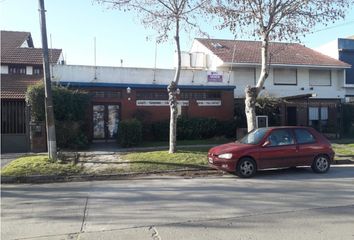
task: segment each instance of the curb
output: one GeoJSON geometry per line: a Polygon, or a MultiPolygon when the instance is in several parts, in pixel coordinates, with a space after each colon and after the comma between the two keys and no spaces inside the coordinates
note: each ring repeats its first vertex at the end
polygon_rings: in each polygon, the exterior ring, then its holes
{"type": "Polygon", "coordinates": [[[354,164],[354,161],[352,160],[346,159],[342,159],[344,160],[334,160],[334,163],[332,164],[337,165],[341,165],[354,164]]]}
{"type": "Polygon", "coordinates": [[[81,175],[59,176],[55,176],[51,175],[47,176],[39,175],[27,176],[9,177],[5,176],[1,176],[1,184],[27,183],[42,183],[65,182],[73,182],[92,181],[115,180],[124,180],[139,177],[144,177],[152,175],[165,174],[180,176],[188,176],[192,177],[195,176],[218,175],[222,175],[223,173],[222,171],[207,169],[180,169],[182,170],[159,171],[148,172],[142,173],[135,172],[129,173],[113,174],[95,175],[81,175]]]}
{"type": "MultiPolygon", "coordinates": [[[[116,180],[124,180],[131,179],[139,177],[144,177],[152,175],[161,175],[166,174],[178,176],[185,176],[189,177],[200,176],[219,175],[223,175],[223,171],[209,168],[202,169],[182,169],[178,170],[156,171],[139,173],[139,172],[124,173],[118,174],[89,175],[79,175],[59,176],[51,175],[45,176],[41,175],[23,176],[13,177],[1,176],[1,184],[31,183],[34,184],[46,183],[63,182],[72,182],[93,181],[116,180]]],[[[347,159],[343,160],[335,160],[332,165],[354,165],[354,161],[347,159]]]]}

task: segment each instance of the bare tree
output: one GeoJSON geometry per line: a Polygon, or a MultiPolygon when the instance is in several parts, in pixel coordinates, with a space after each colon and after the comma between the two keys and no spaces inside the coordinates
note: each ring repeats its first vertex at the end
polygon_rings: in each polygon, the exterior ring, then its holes
{"type": "Polygon", "coordinates": [[[214,0],[208,9],[208,11],[222,18],[222,23],[219,28],[229,28],[235,35],[239,33],[243,34],[247,33],[261,39],[261,71],[256,86],[247,86],[245,90],[245,110],[247,121],[248,131],[254,130],[256,124],[256,120],[255,109],[256,99],[261,91],[265,82],[268,77],[271,64],[269,50],[269,44],[270,40],[297,40],[301,36],[305,36],[314,27],[318,24],[327,24],[344,18],[346,12],[353,3],[353,0],[214,0]]]}
{"type": "Polygon", "coordinates": [[[180,32],[183,30],[189,32],[193,29],[200,30],[196,22],[198,11],[207,0],[111,0],[96,0],[97,2],[108,5],[112,8],[125,11],[135,11],[142,24],[146,27],[154,29],[159,34],[157,39],[158,43],[168,40],[170,32],[174,32],[174,40],[176,45],[177,59],[177,64],[174,78],[170,83],[167,88],[169,98],[170,114],[170,130],[169,153],[174,153],[176,150],[176,130],[178,110],[177,107],[177,91],[181,68],[180,32]]]}

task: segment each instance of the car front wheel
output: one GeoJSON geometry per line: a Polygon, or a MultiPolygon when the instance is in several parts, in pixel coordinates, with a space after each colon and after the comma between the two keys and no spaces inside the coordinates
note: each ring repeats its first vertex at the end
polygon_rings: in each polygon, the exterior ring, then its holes
{"type": "Polygon", "coordinates": [[[312,166],[312,170],[317,173],[323,173],[327,172],[330,168],[330,162],[328,157],[324,155],[320,155],[315,158],[313,163],[312,166]]]}
{"type": "Polygon", "coordinates": [[[255,175],[255,174],[257,170],[256,164],[254,160],[250,158],[244,158],[242,159],[241,159],[237,166],[236,173],[236,175],[242,178],[249,178],[255,175]]]}

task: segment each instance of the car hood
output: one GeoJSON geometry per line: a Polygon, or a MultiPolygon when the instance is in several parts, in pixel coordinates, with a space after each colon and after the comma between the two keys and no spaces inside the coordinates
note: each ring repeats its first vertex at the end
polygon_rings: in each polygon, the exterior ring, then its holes
{"type": "Polygon", "coordinates": [[[248,148],[253,145],[249,145],[233,142],[231,143],[229,143],[221,145],[214,147],[209,150],[209,154],[218,155],[225,153],[232,153],[236,151],[243,150],[248,148]]]}

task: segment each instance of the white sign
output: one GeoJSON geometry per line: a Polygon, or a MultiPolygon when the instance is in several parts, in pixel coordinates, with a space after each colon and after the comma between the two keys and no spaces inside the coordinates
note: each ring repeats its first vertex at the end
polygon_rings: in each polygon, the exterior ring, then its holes
{"type": "Polygon", "coordinates": [[[221,100],[197,100],[198,107],[199,106],[221,106],[221,100]]]}
{"type": "MultiPolygon", "coordinates": [[[[137,100],[136,103],[137,106],[169,106],[169,102],[166,100],[137,100]]],[[[178,105],[183,106],[189,106],[189,101],[187,100],[183,100],[185,101],[178,101],[178,105]]]]}

